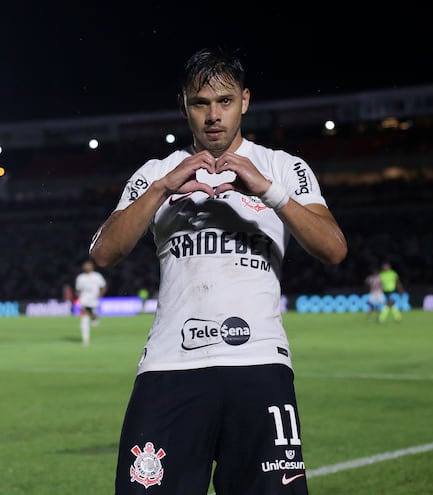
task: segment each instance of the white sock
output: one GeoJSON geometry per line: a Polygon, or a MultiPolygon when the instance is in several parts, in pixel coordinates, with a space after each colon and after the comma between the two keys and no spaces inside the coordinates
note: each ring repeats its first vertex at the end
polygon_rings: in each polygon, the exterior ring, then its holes
{"type": "Polygon", "coordinates": [[[90,319],[89,315],[84,315],[81,317],[80,326],[82,339],[82,343],[85,345],[89,345],[90,341],[90,319]]]}

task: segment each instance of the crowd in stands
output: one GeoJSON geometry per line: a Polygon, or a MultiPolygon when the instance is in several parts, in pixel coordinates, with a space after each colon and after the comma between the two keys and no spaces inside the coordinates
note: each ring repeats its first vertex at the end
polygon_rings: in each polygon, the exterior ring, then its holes
{"type": "MultiPolygon", "coordinates": [[[[329,202],[348,238],[349,256],[338,266],[324,266],[310,258],[293,240],[285,263],[282,287],[285,294],[348,291],[363,291],[363,280],[372,267],[388,258],[399,272],[406,286],[433,285],[433,209],[432,182],[414,185],[392,181],[377,187],[361,186],[349,188],[342,186],[327,188],[326,192],[329,202]],[[360,198],[370,197],[363,205],[360,198]],[[430,195],[430,203],[424,199],[430,195]],[[409,203],[404,197],[411,198],[409,203]]],[[[35,200],[22,201],[10,200],[1,203],[0,270],[0,300],[27,300],[60,298],[64,284],[72,284],[82,262],[86,258],[91,237],[117,200],[119,191],[113,190],[103,192],[95,190],[75,199],[35,200]]],[[[105,273],[109,283],[108,295],[135,295],[142,286],[154,294],[158,285],[159,267],[154,253],[153,240],[149,232],[127,259],[105,273]]]]}

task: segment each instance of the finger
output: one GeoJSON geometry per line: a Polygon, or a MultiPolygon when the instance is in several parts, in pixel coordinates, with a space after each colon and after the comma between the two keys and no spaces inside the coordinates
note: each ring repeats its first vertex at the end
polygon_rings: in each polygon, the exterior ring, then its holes
{"type": "Polygon", "coordinates": [[[194,166],[194,170],[197,171],[197,170],[202,168],[206,170],[210,173],[214,173],[215,171],[215,160],[212,158],[206,157],[200,157],[200,158],[194,166]]]}
{"type": "Polygon", "coordinates": [[[197,191],[201,191],[207,194],[212,198],[215,196],[215,192],[214,188],[209,185],[205,183],[200,182],[196,182],[195,190],[197,191]]]}
{"type": "Polygon", "coordinates": [[[225,160],[217,159],[215,165],[215,171],[216,173],[220,173],[226,170],[230,170],[234,171],[233,167],[230,165],[232,165],[227,159],[225,160]]]}
{"type": "Polygon", "coordinates": [[[233,183],[223,183],[219,185],[218,185],[215,190],[215,195],[217,195],[225,192],[231,190],[235,190],[233,183]]]}

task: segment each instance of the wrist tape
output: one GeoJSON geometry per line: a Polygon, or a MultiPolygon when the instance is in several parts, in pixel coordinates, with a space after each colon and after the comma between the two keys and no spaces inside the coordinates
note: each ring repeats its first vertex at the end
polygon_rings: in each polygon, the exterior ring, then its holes
{"type": "Polygon", "coordinates": [[[290,195],[282,185],[274,181],[271,184],[267,191],[261,196],[261,200],[266,206],[275,210],[281,209],[290,199],[290,195]]]}

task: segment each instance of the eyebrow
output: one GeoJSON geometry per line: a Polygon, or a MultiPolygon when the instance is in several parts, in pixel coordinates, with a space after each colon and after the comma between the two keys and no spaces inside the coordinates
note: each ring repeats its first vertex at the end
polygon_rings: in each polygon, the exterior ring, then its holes
{"type": "Polygon", "coordinates": [[[190,102],[204,101],[208,101],[216,99],[217,100],[230,99],[235,97],[235,93],[226,93],[218,95],[217,96],[213,98],[209,98],[204,96],[198,95],[197,94],[190,97],[187,96],[187,100],[190,102]]]}

